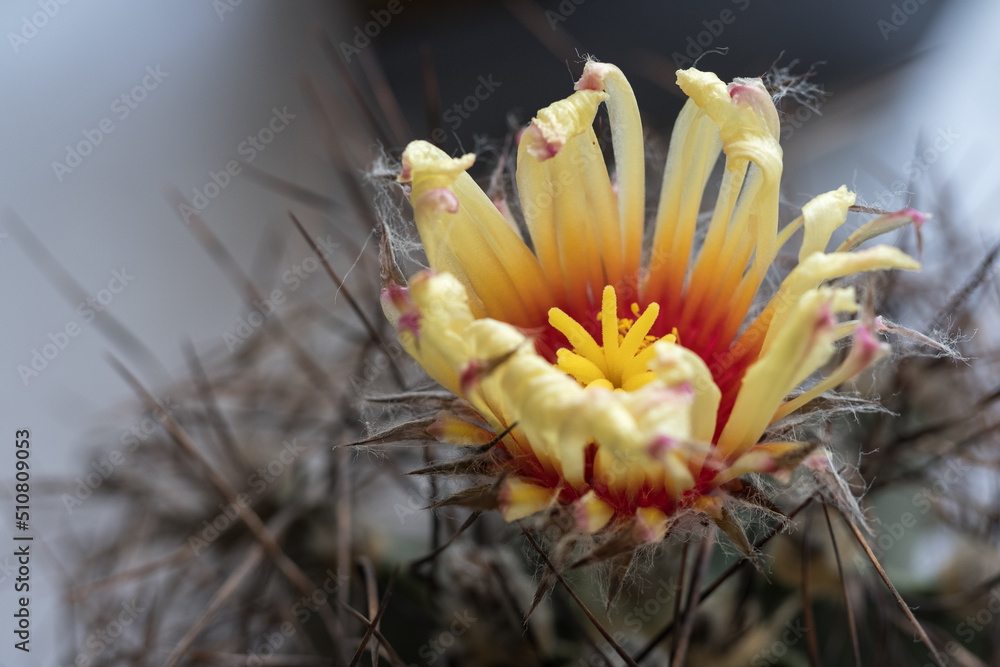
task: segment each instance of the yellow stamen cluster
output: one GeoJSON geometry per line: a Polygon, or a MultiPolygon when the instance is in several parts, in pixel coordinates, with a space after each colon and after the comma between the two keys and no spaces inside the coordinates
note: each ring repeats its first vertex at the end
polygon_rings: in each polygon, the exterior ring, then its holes
{"type": "Polygon", "coordinates": [[[556,367],[570,375],[586,387],[596,386],[632,391],[650,382],[655,376],[647,367],[654,354],[651,344],[661,340],[676,342],[676,336],[672,334],[659,339],[649,333],[659,313],[659,304],[652,303],[640,314],[638,304],[633,304],[631,309],[636,319],[618,317],[617,297],[613,286],[605,286],[602,296],[602,307],[597,317],[601,327],[603,345],[597,343],[581,324],[559,308],[549,309],[549,323],[566,337],[573,349],[558,349],[556,367]]]}

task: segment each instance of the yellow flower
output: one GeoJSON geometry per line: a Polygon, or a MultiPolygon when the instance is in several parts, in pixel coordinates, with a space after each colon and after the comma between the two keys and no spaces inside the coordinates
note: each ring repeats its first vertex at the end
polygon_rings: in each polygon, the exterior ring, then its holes
{"type": "Polygon", "coordinates": [[[517,223],[466,174],[476,156],[451,157],[425,141],[412,142],[404,152],[400,182],[409,183],[415,222],[431,268],[412,277],[407,286],[386,283],[381,301],[404,346],[434,380],[469,403],[478,414],[443,412],[429,431],[439,439],[464,445],[497,442],[491,459],[504,477],[495,500],[506,519],[515,520],[557,505],[569,509],[580,532],[636,526],[647,541],[662,538],[671,519],[690,509],[720,520],[727,492],[740,490],[740,476],[753,472],[774,473],[795,467],[812,448],[803,442],[759,442],[770,425],[861,371],[887,351],[868,324],[839,317],[859,310],[853,289],[827,286],[827,281],[861,271],[920,268],[914,259],[887,245],[855,251],[860,242],[914,219],[912,215],[885,216],[867,224],[832,253],[826,248],[856,198],[844,187],[817,197],[804,206],[800,217],[778,232],[781,155],[777,110],[760,79],[738,79],[727,86],[713,74],[690,69],[677,72],[678,84],[690,98],[675,124],[649,247],[645,249],[644,145],[638,109],[630,86],[618,67],[589,61],[573,95],[538,112],[519,140],[516,180],[530,246],[517,223]],[[804,229],[798,264],[759,314],[746,320],[779,248],[799,229],[804,229]],[[695,232],[707,182],[721,152],[725,154],[725,170],[704,241],[696,245],[695,232]],[[592,125],[602,102],[609,114],[617,177],[612,183],[592,125]],[[838,340],[853,335],[853,348],[836,370],[798,393],[797,389],[831,359],[838,340]]]}

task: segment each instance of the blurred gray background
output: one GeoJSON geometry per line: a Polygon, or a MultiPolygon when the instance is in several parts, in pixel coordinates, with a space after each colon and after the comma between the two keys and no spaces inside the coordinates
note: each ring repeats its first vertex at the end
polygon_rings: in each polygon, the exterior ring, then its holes
{"type": "MultiPolygon", "coordinates": [[[[815,111],[800,111],[786,129],[786,195],[792,204],[845,183],[870,205],[892,209],[911,203],[915,193],[947,183],[956,220],[983,240],[996,235],[990,205],[997,183],[995,111],[1000,5],[986,0],[759,4],[758,0],[707,3],[611,2],[576,0],[538,3],[376,2],[163,2],[15,0],[0,8],[3,91],[0,191],[0,290],[4,320],[0,367],[0,429],[9,444],[16,429],[31,429],[33,478],[32,651],[28,658],[12,649],[13,580],[0,556],[0,663],[10,665],[63,664],[74,656],[59,646],[69,624],[58,600],[74,557],[68,538],[74,518],[58,499],[99,462],[94,456],[95,430],[127,433],[143,416],[129,407],[131,395],[105,358],[111,351],[155,387],[184,375],[179,342],[189,337],[200,351],[226,354],[224,336],[246,310],[239,297],[197,242],[166,195],[175,188],[187,199],[210,198],[202,215],[243,267],[251,269],[260,248],[289,233],[286,214],[290,208],[317,225],[325,220],[240,175],[226,179],[227,164],[256,167],[337,199],[340,194],[301,89],[302,76],[331,81],[335,73],[317,38],[327,33],[352,72],[361,74],[357,50],[379,57],[414,137],[424,137],[441,127],[445,150],[473,150],[478,135],[502,140],[511,113],[523,123],[540,107],[569,94],[584,52],[621,66],[633,83],[648,126],[667,131],[681,102],[671,72],[711,50],[698,64],[725,77],[762,75],[775,60],[814,65],[829,93],[815,111]],[[485,76],[500,84],[456,124],[455,116],[427,117],[423,70],[428,62],[436,72],[441,112],[465,103],[485,76]],[[30,238],[36,239],[83,291],[78,295],[63,287],[30,238]],[[151,364],[119,335],[109,315],[132,332],[159,361],[151,364]],[[247,137],[278,128],[268,145],[255,148],[247,137]]],[[[13,447],[0,448],[0,489],[12,489],[13,447]]],[[[11,551],[12,509],[0,517],[0,554],[11,551]]],[[[301,244],[289,243],[280,268],[305,255],[301,244]]],[[[72,538],[84,545],[99,535],[77,532],[72,538]]]]}

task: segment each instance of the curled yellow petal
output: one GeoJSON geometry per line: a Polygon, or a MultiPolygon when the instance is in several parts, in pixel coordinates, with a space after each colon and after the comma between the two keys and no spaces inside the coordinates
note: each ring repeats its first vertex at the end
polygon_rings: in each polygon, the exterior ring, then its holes
{"type": "Polygon", "coordinates": [[[589,292],[598,290],[610,280],[619,280],[622,271],[621,242],[611,185],[600,149],[592,128],[597,107],[607,96],[604,92],[582,90],[541,110],[522,135],[519,148],[517,176],[522,209],[529,232],[549,282],[557,284],[557,299],[564,294],[575,309],[587,309],[589,292]]]}
{"type": "Polygon", "coordinates": [[[657,343],[654,347],[656,351],[650,366],[655,375],[669,387],[678,388],[688,386],[693,393],[693,400],[691,410],[691,436],[695,439],[704,442],[711,442],[715,431],[718,408],[721,398],[721,393],[713,378],[710,370],[703,360],[693,352],[679,345],[666,343],[657,343]]]}
{"type": "Polygon", "coordinates": [[[560,152],[569,139],[580,134],[592,124],[596,114],[597,106],[607,98],[606,93],[590,90],[580,90],[567,98],[540,110],[521,139],[527,151],[536,159],[542,161],[550,159],[560,152]]]}
{"type": "Polygon", "coordinates": [[[846,186],[842,186],[837,190],[815,197],[802,208],[805,229],[803,240],[799,254],[799,262],[803,262],[808,257],[815,252],[825,252],[826,248],[834,231],[842,225],[846,220],[849,207],[855,203],[856,198],[855,194],[847,190],[846,186]]]}

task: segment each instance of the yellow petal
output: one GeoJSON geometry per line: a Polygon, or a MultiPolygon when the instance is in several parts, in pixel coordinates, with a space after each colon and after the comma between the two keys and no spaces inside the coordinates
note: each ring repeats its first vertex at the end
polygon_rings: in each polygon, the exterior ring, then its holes
{"type": "Polygon", "coordinates": [[[698,512],[706,515],[714,519],[721,519],[723,515],[723,508],[724,498],[716,496],[699,496],[692,505],[692,509],[698,512]]]}
{"type": "Polygon", "coordinates": [[[679,327],[685,331],[698,321],[697,339],[688,343],[702,347],[722,329],[721,339],[725,344],[735,333],[746,314],[775,256],[778,212],[778,190],[782,168],[782,152],[777,140],[777,113],[761,81],[740,79],[727,86],[713,74],[691,69],[677,72],[678,85],[717,124],[726,157],[726,173],[706,239],[695,266],[679,327]]]}
{"type": "Polygon", "coordinates": [[[499,510],[506,521],[511,522],[531,515],[548,508],[558,495],[558,490],[525,482],[516,478],[505,480],[499,493],[499,510]]]}
{"type": "Polygon", "coordinates": [[[637,285],[645,216],[645,145],[643,140],[641,120],[636,100],[631,87],[621,70],[613,65],[591,61],[586,64],[583,75],[576,85],[577,90],[594,90],[607,92],[607,104],[617,176],[617,199],[624,249],[624,271],[627,284],[637,285]]]}
{"type": "Polygon", "coordinates": [[[716,384],[708,367],[698,355],[679,345],[662,342],[653,345],[656,352],[650,367],[659,379],[667,386],[673,388],[689,386],[694,396],[691,409],[691,437],[702,442],[710,442],[714,435],[718,409],[721,399],[721,392],[716,384]]]}
{"type": "Polygon", "coordinates": [[[497,434],[493,431],[468,421],[449,411],[440,412],[435,421],[425,430],[438,441],[461,446],[479,446],[488,444],[496,440],[497,434]]]}
{"type": "MultiPolygon", "coordinates": [[[[541,110],[522,135],[519,148],[517,176],[522,208],[530,234],[549,281],[561,284],[573,310],[584,312],[589,306],[589,294],[600,289],[606,282],[599,241],[611,242],[610,256],[620,252],[620,242],[614,233],[615,220],[606,219],[615,214],[612,204],[613,196],[604,161],[592,129],[597,107],[607,96],[598,91],[578,91],[569,97],[541,110]]],[[[620,261],[612,259],[613,269],[620,273],[620,261]]]]}
{"type": "Polygon", "coordinates": [[[404,152],[401,179],[412,182],[411,197],[416,222],[431,268],[452,273],[476,296],[471,305],[477,317],[488,315],[525,326],[536,326],[550,304],[552,297],[537,259],[489,198],[465,171],[475,161],[472,154],[453,159],[429,142],[416,141],[410,144],[404,152]]]}
{"type": "Polygon", "coordinates": [[[405,349],[425,370],[436,381],[455,394],[461,393],[458,371],[469,362],[471,353],[463,337],[465,329],[474,319],[469,306],[466,288],[453,276],[447,273],[439,274],[424,271],[411,278],[409,290],[413,310],[403,315],[414,320],[413,329],[399,329],[398,336],[405,349]]]}
{"type": "Polygon", "coordinates": [[[706,183],[716,163],[722,147],[717,124],[692,100],[688,100],[675,123],[670,142],[656,216],[652,249],[644,291],[646,301],[658,301],[666,308],[678,308],[706,183]]]}
{"type": "Polygon", "coordinates": [[[913,222],[918,231],[925,221],[930,218],[930,214],[925,214],[911,208],[906,208],[898,211],[880,216],[872,220],[853,232],[842,244],[837,251],[852,251],[866,241],[904,226],[913,222]]]}
{"type": "Polygon", "coordinates": [[[871,330],[863,325],[855,329],[853,345],[846,359],[831,373],[806,391],[785,403],[776,411],[772,418],[772,423],[795,411],[824,392],[832,389],[854,377],[886,355],[891,351],[888,345],[877,340],[871,330]]]}
{"type": "Polygon", "coordinates": [[[856,310],[852,290],[835,290],[828,288],[821,288],[807,292],[794,306],[785,323],[775,337],[773,345],[746,372],[731,414],[719,438],[716,450],[722,459],[731,462],[754,445],[771,421],[772,416],[786,395],[811,373],[828,360],[834,351],[835,315],[839,312],[856,310]]]}
{"type": "Polygon", "coordinates": [[[808,257],[815,252],[825,252],[826,248],[834,231],[842,225],[846,220],[849,207],[855,203],[856,198],[855,194],[847,190],[846,186],[841,186],[838,190],[819,195],[806,204],[802,209],[805,229],[803,240],[799,254],[799,262],[803,262],[808,257]]]}
{"type": "Polygon", "coordinates": [[[728,467],[724,469],[714,478],[713,482],[721,485],[749,473],[763,473],[768,474],[777,473],[782,458],[799,450],[801,452],[809,451],[816,445],[806,442],[774,442],[770,443],[759,443],[741,456],[728,467]]]}
{"type": "Polygon", "coordinates": [[[665,537],[669,523],[667,515],[660,509],[653,507],[641,507],[636,510],[636,520],[635,533],[641,542],[651,543],[660,541],[665,537]]]}
{"type": "Polygon", "coordinates": [[[855,273],[891,269],[917,270],[921,265],[897,248],[886,246],[877,246],[866,250],[848,253],[837,252],[828,254],[814,253],[793,269],[782,283],[778,291],[761,314],[748,330],[758,332],[765,329],[768,331],[761,351],[766,352],[780,329],[784,320],[789,316],[795,303],[809,290],[816,287],[825,281],[855,273]]]}
{"type": "Polygon", "coordinates": [[[521,141],[528,153],[537,160],[545,161],[554,157],[560,153],[569,139],[580,134],[592,125],[598,105],[608,97],[605,93],[591,90],[582,90],[539,111],[529,127],[522,136],[521,141]]]}
{"type": "Polygon", "coordinates": [[[596,533],[607,525],[614,515],[614,508],[601,499],[591,490],[578,499],[573,506],[574,517],[580,530],[588,534],[596,533]]]}

